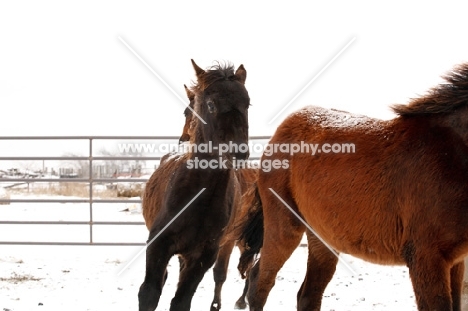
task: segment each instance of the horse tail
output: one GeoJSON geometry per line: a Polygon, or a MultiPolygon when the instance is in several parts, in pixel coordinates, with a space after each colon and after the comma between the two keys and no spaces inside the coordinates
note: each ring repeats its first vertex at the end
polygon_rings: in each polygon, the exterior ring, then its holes
{"type": "Polygon", "coordinates": [[[238,269],[242,277],[245,278],[246,273],[251,267],[255,257],[258,255],[263,244],[264,234],[264,225],[263,208],[258,188],[256,181],[244,196],[245,200],[243,204],[248,204],[247,216],[243,217],[236,231],[238,234],[238,244],[240,244],[243,249],[239,260],[238,269]]]}

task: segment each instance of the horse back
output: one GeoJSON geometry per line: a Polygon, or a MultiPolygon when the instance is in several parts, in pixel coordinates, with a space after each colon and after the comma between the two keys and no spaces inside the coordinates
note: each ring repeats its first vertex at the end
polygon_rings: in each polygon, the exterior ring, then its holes
{"type": "MultiPolygon", "coordinates": [[[[457,138],[444,130],[431,127],[429,122],[399,119],[384,121],[339,111],[315,107],[308,107],[287,118],[280,126],[269,144],[312,144],[317,149],[294,153],[279,152],[263,156],[262,161],[276,159],[288,164],[287,168],[260,172],[259,188],[277,190],[284,200],[293,206],[325,241],[338,251],[351,254],[372,262],[384,264],[403,263],[402,252],[406,241],[419,237],[424,237],[436,235],[449,237],[450,243],[457,243],[456,232],[463,232],[463,223],[467,222],[468,187],[464,159],[468,154],[466,146],[457,142],[457,138]],[[456,227],[447,229],[448,222],[456,227]],[[355,148],[343,150],[344,146],[355,148]]],[[[460,253],[467,250],[466,246],[460,246],[460,253]]]]}

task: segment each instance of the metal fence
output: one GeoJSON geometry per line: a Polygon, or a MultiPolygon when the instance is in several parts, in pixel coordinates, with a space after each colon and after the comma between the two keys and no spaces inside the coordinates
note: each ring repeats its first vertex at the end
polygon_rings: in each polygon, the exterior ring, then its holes
{"type": "MultiPolygon", "coordinates": [[[[17,241],[0,240],[0,244],[21,245],[97,245],[101,246],[124,245],[133,246],[146,244],[142,243],[132,242],[95,242],[93,238],[93,227],[97,225],[110,226],[108,225],[129,226],[144,226],[144,221],[95,221],[93,215],[93,204],[98,203],[141,203],[141,199],[101,199],[93,197],[93,186],[97,184],[130,182],[135,183],[142,182],[146,182],[147,178],[96,178],[93,172],[93,162],[107,160],[124,160],[159,161],[162,156],[140,156],[136,157],[128,156],[95,156],[93,150],[96,141],[171,141],[177,142],[179,137],[173,136],[13,136],[5,137],[0,137],[0,143],[5,143],[5,141],[72,141],[86,141],[88,146],[87,156],[0,156],[0,162],[5,161],[87,161],[89,169],[88,178],[0,178],[0,182],[29,183],[85,183],[89,185],[88,197],[81,199],[66,199],[62,198],[58,199],[0,199],[0,203],[6,204],[15,203],[41,204],[44,203],[84,203],[89,204],[89,218],[85,221],[48,221],[8,220],[0,218],[0,225],[13,225],[17,226],[26,225],[56,225],[89,226],[89,238],[87,242],[17,241]]],[[[269,136],[252,136],[249,140],[266,140],[270,138],[269,136]]],[[[251,157],[254,160],[259,158],[251,157]]]]}

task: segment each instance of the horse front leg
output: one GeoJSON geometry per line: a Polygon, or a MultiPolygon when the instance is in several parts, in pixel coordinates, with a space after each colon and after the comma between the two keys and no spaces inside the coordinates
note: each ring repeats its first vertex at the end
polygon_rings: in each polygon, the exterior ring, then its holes
{"type": "Polygon", "coordinates": [[[139,303],[139,311],[154,311],[158,305],[162,290],[163,287],[167,278],[167,266],[172,255],[168,252],[166,247],[160,243],[153,243],[146,249],[146,272],[144,281],[140,287],[138,295],[139,303]]]}
{"type": "Polygon", "coordinates": [[[217,311],[221,309],[221,295],[222,287],[227,277],[227,273],[230,257],[236,241],[228,241],[222,245],[219,251],[215,265],[213,269],[213,275],[215,283],[214,297],[210,307],[210,311],[217,311]]]}
{"type": "Polygon", "coordinates": [[[218,251],[218,247],[216,244],[215,247],[205,248],[202,253],[196,256],[192,254],[184,254],[185,263],[182,271],[180,271],[178,287],[174,297],[171,302],[170,311],[189,311],[191,306],[191,302],[194,294],[198,286],[208,269],[212,267],[216,259],[218,251]]]}

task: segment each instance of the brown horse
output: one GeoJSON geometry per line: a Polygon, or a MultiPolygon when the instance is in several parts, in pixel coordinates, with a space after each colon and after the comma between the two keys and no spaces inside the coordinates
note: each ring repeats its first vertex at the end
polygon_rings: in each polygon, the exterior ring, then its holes
{"type": "MultiPolygon", "coordinates": [[[[235,235],[231,234],[233,227],[231,224],[225,231],[220,247],[217,259],[213,268],[213,275],[215,283],[214,296],[211,306],[211,311],[221,310],[221,291],[227,276],[228,267],[232,251],[237,242],[235,235]]],[[[233,215],[235,222],[239,222],[240,218],[244,217],[249,209],[249,204],[252,200],[247,192],[253,187],[257,177],[258,169],[242,168],[235,170],[235,175],[238,180],[242,197],[238,205],[234,207],[233,215]]],[[[196,118],[190,108],[194,109],[195,95],[185,84],[184,86],[189,102],[189,106],[184,111],[185,121],[182,133],[179,139],[179,144],[190,141],[190,137],[193,136],[193,129],[195,122],[194,118],[196,118]]],[[[144,203],[143,211],[146,227],[150,230],[156,216],[150,209],[155,205],[144,203]]],[[[243,292],[234,305],[236,309],[245,309],[247,305],[246,300],[246,296],[248,288],[248,279],[246,278],[243,292]]],[[[165,155],[161,159],[161,163],[172,157],[178,157],[182,156],[181,151],[175,151],[165,155]]],[[[146,200],[151,200],[153,193],[148,192],[146,200]]],[[[244,249],[241,244],[236,244],[242,253],[244,249]]],[[[248,269],[253,260],[247,262],[248,269]]]]}
{"type": "MultiPolygon", "coordinates": [[[[302,152],[272,152],[265,152],[261,162],[277,160],[277,168],[268,172],[260,170],[258,188],[263,206],[257,210],[257,214],[264,214],[256,224],[264,226],[261,257],[250,273],[250,286],[248,296],[250,310],[262,310],[279,270],[300,242],[303,232],[307,234],[309,252],[306,275],[297,295],[297,310],[320,310],[324,290],[334,274],[338,259],[327,246],[336,251],[352,255],[373,263],[388,265],[407,265],[415,294],[418,310],[461,310],[461,300],[464,259],[468,252],[468,63],[456,67],[444,77],[447,82],[430,90],[427,95],[411,100],[408,105],[396,105],[392,107],[399,117],[385,121],[317,107],[307,107],[289,116],[278,128],[270,142],[270,147],[279,144],[303,144],[302,152]],[[304,144],[317,144],[315,154],[311,146],[308,151],[304,144]],[[286,204],[296,213],[297,217],[288,209],[286,204]],[[318,235],[312,233],[308,226],[318,235]]],[[[254,235],[248,244],[256,245],[254,235]]]]}
{"type": "Polygon", "coordinates": [[[179,255],[182,261],[178,286],[169,310],[190,310],[191,301],[197,287],[206,272],[216,261],[220,242],[226,228],[232,220],[233,210],[240,197],[240,188],[232,166],[232,158],[243,159],[248,158],[248,152],[230,150],[220,155],[218,151],[222,145],[230,142],[239,145],[248,143],[248,109],[250,101],[245,85],[246,72],[242,64],[235,72],[231,65],[217,65],[207,70],[202,69],[191,60],[197,77],[197,83],[190,89],[195,95],[194,109],[205,122],[194,118],[193,136],[189,139],[194,148],[181,155],[167,158],[152,175],[147,184],[143,199],[143,210],[145,219],[154,219],[150,229],[146,252],[146,275],[139,292],[139,310],[154,310],[157,306],[167,276],[166,266],[173,255],[179,255]],[[211,145],[211,150],[206,148],[211,145]]]}
{"type": "MultiPolygon", "coordinates": [[[[184,88],[186,92],[187,96],[189,100],[189,105],[184,111],[185,121],[182,134],[179,139],[179,145],[185,142],[189,142],[190,138],[190,132],[192,131],[194,122],[192,123],[193,112],[195,101],[195,95],[184,83],[184,88]]],[[[172,157],[177,157],[181,156],[184,150],[183,147],[180,147],[179,150],[175,150],[161,157],[160,161],[160,165],[168,159],[172,157]]],[[[145,219],[145,224],[149,230],[155,218],[145,219]]]]}
{"type": "Polygon", "coordinates": [[[179,139],[179,143],[182,143],[190,140],[191,134],[193,127],[194,123],[192,123],[193,119],[193,113],[192,109],[194,109],[195,99],[195,93],[190,90],[185,84],[184,87],[188,98],[189,100],[189,107],[187,107],[184,111],[185,121],[183,129],[183,133],[179,139]]]}

